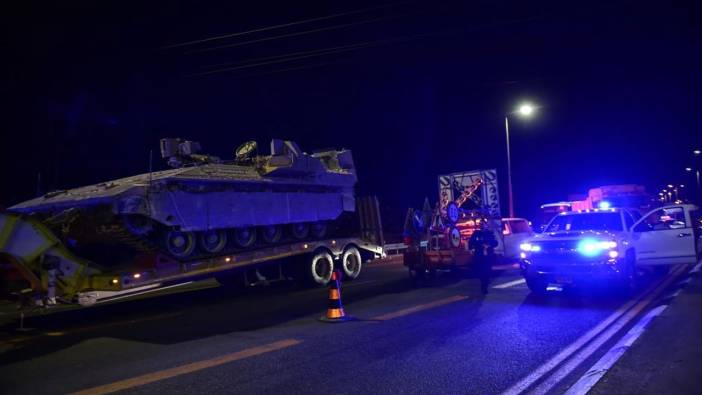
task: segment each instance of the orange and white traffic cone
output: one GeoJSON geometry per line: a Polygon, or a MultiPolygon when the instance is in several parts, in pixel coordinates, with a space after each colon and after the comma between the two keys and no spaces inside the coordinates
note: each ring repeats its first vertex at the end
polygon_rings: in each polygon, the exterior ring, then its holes
{"type": "Polygon", "coordinates": [[[353,319],[345,313],[342,303],[341,296],[341,284],[340,275],[337,271],[333,271],[330,279],[329,288],[328,308],[325,315],[319,318],[320,321],[333,323],[349,321],[353,319]]]}

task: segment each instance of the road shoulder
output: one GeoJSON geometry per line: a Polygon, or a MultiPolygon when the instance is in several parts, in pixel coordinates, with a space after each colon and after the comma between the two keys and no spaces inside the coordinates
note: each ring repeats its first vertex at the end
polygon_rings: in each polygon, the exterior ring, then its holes
{"type": "Polygon", "coordinates": [[[589,394],[626,394],[699,393],[699,386],[702,382],[702,366],[699,362],[702,358],[702,277],[698,276],[693,278],[681,293],[673,299],[669,307],[662,314],[652,321],[646,332],[642,335],[592,390],[589,394]]]}

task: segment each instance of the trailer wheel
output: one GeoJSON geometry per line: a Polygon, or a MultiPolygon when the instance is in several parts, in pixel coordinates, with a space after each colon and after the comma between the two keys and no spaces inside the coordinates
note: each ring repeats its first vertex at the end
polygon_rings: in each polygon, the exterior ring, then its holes
{"type": "Polygon", "coordinates": [[[361,271],[362,267],[362,261],[360,251],[355,247],[348,247],[342,255],[342,266],[346,279],[352,280],[358,277],[361,271]]]}
{"type": "Polygon", "coordinates": [[[203,232],[200,235],[200,247],[204,250],[209,253],[217,253],[223,250],[227,243],[227,236],[226,231],[220,229],[216,230],[212,230],[203,232]]]}
{"type": "Polygon", "coordinates": [[[333,257],[329,252],[321,251],[314,254],[310,260],[304,265],[305,271],[305,277],[308,284],[319,287],[328,285],[334,268],[333,257]]]}
{"type": "Polygon", "coordinates": [[[167,252],[177,258],[186,258],[193,254],[195,247],[195,235],[191,232],[185,232],[172,230],[167,232],[166,232],[164,241],[167,252]]]}
{"type": "Polygon", "coordinates": [[[409,268],[409,276],[412,281],[413,285],[420,287],[429,285],[436,277],[436,270],[422,267],[409,268]]]}

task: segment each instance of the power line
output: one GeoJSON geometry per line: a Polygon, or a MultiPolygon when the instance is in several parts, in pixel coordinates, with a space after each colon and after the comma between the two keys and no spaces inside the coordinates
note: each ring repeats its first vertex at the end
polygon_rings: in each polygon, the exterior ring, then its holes
{"type": "MultiPolygon", "coordinates": [[[[547,17],[546,15],[539,15],[498,23],[494,23],[477,26],[466,29],[456,29],[395,38],[390,39],[365,42],[341,46],[291,53],[263,58],[258,58],[245,61],[235,62],[229,64],[244,64],[240,66],[228,67],[196,73],[188,74],[188,76],[203,76],[225,72],[236,71],[253,67],[282,63],[297,60],[362,49],[399,42],[407,41],[440,35],[454,34],[463,31],[476,31],[501,26],[530,22],[547,17]]],[[[206,67],[215,67],[224,64],[205,66],[206,67]]]]}
{"type": "Polygon", "coordinates": [[[270,26],[255,29],[246,31],[211,37],[202,39],[184,42],[161,47],[161,49],[168,49],[192,45],[239,36],[287,27],[313,22],[341,17],[356,14],[362,13],[374,10],[393,7],[397,5],[409,3],[410,2],[405,1],[403,2],[398,2],[372,7],[361,9],[319,17],[270,26]]]}
{"type": "Polygon", "coordinates": [[[360,44],[338,49],[320,52],[318,50],[310,52],[318,52],[320,53],[315,53],[306,55],[287,57],[280,59],[255,63],[250,63],[240,66],[224,68],[203,72],[190,74],[188,76],[204,76],[218,73],[235,71],[265,65],[282,63],[297,60],[332,54],[337,53],[346,52],[378,45],[381,44],[367,43],[360,43],[360,44]]]}
{"type": "Polygon", "coordinates": [[[202,68],[214,68],[218,67],[235,65],[240,64],[247,64],[282,58],[293,57],[310,54],[319,53],[323,53],[337,50],[347,48],[367,46],[369,42],[364,42],[360,43],[352,44],[347,45],[323,48],[305,51],[301,51],[284,54],[265,57],[257,58],[234,62],[222,63],[206,66],[202,68]]]}
{"type": "Polygon", "coordinates": [[[403,14],[385,17],[376,18],[368,20],[336,25],[327,27],[292,33],[252,40],[230,44],[226,44],[207,48],[197,49],[186,52],[186,54],[190,54],[214,51],[219,49],[232,48],[257,43],[275,40],[277,39],[293,37],[316,33],[326,31],[336,30],[344,28],[378,22],[380,21],[400,18],[411,15],[413,14],[403,14]]]}

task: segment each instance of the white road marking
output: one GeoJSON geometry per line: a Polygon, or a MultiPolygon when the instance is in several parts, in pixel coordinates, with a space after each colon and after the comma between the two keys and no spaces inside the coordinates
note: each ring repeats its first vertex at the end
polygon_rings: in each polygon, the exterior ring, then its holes
{"type": "Polygon", "coordinates": [[[643,333],[651,321],[668,307],[668,305],[663,305],[655,308],[648,313],[618,342],[599,360],[573,385],[567,390],[566,395],[584,395],[594,387],[597,383],[643,333]]]}
{"type": "MultiPolygon", "coordinates": [[[[599,324],[572,343],[562,351],[540,366],[527,376],[505,391],[504,394],[519,394],[525,391],[531,386],[570,357],[605,330],[608,327],[620,318],[630,309],[637,304],[639,299],[655,291],[664,280],[662,279],[652,285],[639,295],[639,298],[631,300],[623,305],[599,324]]],[[[670,279],[675,278],[671,274],[670,279]]]]}
{"type": "Polygon", "coordinates": [[[562,365],[535,389],[532,393],[537,394],[545,394],[549,392],[567,376],[571,373],[587,359],[591,356],[623,328],[632,321],[660,295],[684,270],[684,266],[678,268],[652,291],[635,305],[608,328],[604,331],[596,336],[584,349],[580,350],[562,365]]]}
{"type": "Polygon", "coordinates": [[[522,284],[523,284],[527,281],[523,278],[521,279],[520,279],[496,285],[491,288],[499,289],[503,289],[522,284]]]}
{"type": "MultiPolygon", "coordinates": [[[[599,360],[574,384],[567,390],[566,395],[576,395],[585,394],[599,382],[599,381],[644,332],[647,328],[650,322],[668,308],[668,305],[662,305],[653,309],[642,318],[640,319],[638,323],[599,360]]],[[[664,296],[664,299],[674,299],[683,291],[679,289],[672,294],[664,296]]],[[[692,274],[700,271],[702,267],[702,260],[688,273],[692,274]]]]}

